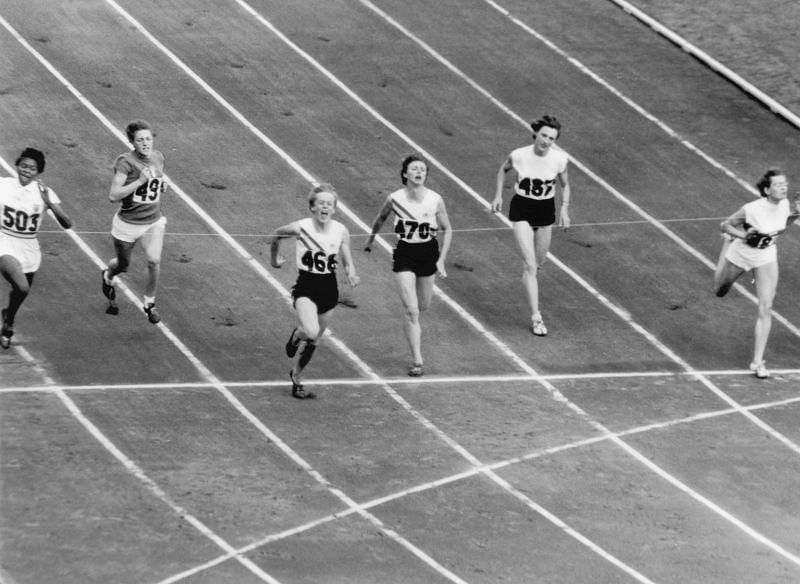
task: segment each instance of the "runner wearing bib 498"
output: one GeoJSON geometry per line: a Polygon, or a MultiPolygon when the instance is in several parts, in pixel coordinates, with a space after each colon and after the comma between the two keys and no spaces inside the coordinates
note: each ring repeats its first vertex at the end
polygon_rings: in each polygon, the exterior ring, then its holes
{"type": "Polygon", "coordinates": [[[158,285],[166,221],[161,209],[162,196],[167,186],[164,174],[164,155],[153,147],[154,134],[149,122],[137,120],[127,124],[126,135],[134,149],[118,156],[114,162],[112,183],[109,192],[109,201],[121,204],[113,218],[111,233],[115,250],[115,257],[109,261],[102,273],[102,290],[109,303],[106,312],[113,315],[119,314],[116,299],[115,281],[117,276],[128,271],[134,246],[139,240],[146,256],[148,274],[142,307],[150,323],[157,324],[161,319],[155,305],[155,298],[158,285]]]}

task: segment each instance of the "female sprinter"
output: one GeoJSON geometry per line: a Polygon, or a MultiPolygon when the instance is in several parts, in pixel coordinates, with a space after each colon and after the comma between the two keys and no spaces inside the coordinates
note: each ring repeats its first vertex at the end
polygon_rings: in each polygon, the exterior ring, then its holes
{"type": "Polygon", "coordinates": [[[161,198],[167,186],[164,176],[164,155],[153,147],[154,133],[149,123],[141,119],[129,123],[126,128],[126,135],[134,149],[117,157],[114,163],[114,172],[109,192],[109,201],[122,204],[113,218],[111,233],[116,254],[102,273],[102,290],[109,303],[107,313],[115,315],[119,313],[116,303],[115,276],[127,272],[135,243],[140,240],[147,260],[148,276],[144,293],[143,309],[150,323],[157,324],[161,319],[155,305],[155,297],[160,275],[160,265],[165,231],[166,219],[161,210],[161,198]]]}
{"type": "Polygon", "coordinates": [[[564,152],[553,147],[561,132],[561,123],[553,116],[545,116],[531,124],[533,132],[533,145],[519,148],[512,151],[497,173],[495,196],[492,203],[492,211],[501,212],[503,188],[506,173],[512,170],[516,171],[515,192],[510,204],[509,215],[516,241],[524,260],[523,278],[531,311],[532,333],[538,336],[545,336],[548,332],[540,312],[537,273],[543,266],[550,248],[552,226],[556,221],[556,210],[555,199],[557,182],[561,187],[561,202],[558,225],[568,228],[570,224],[568,210],[571,193],[567,169],[568,157],[564,152]]]}
{"type": "Polygon", "coordinates": [[[390,194],[373,222],[370,235],[365,246],[365,251],[369,251],[377,233],[391,213],[396,215],[394,230],[399,239],[393,253],[393,268],[404,312],[404,332],[412,355],[412,364],[408,371],[409,376],[421,376],[423,372],[423,359],[421,351],[421,335],[420,314],[430,308],[435,276],[446,277],[445,260],[451,244],[452,230],[443,198],[425,186],[428,168],[427,161],[418,155],[410,155],[403,160],[400,173],[403,187],[390,194]],[[436,235],[439,230],[443,233],[441,250],[436,235]]]}
{"type": "Polygon", "coordinates": [[[758,379],[770,377],[763,357],[771,327],[771,309],[777,286],[779,273],[776,244],[777,236],[800,217],[800,201],[795,200],[793,210],[787,198],[788,186],[787,177],[779,170],[770,168],[756,184],[762,198],[746,204],[720,224],[724,237],[723,245],[714,277],[714,291],[719,298],[725,296],[736,280],[746,271],[753,270],[758,301],[758,313],[755,326],[754,352],[750,368],[758,379]]]}
{"type": "Polygon", "coordinates": [[[336,211],[338,196],[331,184],[320,184],[312,189],[307,200],[311,216],[279,227],[270,243],[271,261],[272,267],[279,268],[287,261],[279,253],[281,239],[296,238],[296,262],[299,273],[292,294],[299,325],[294,328],[286,345],[287,356],[294,359],[289,375],[292,383],[292,396],[299,399],[315,398],[315,393],[305,390],[301,382],[301,376],[327,327],[329,317],[338,302],[338,289],[336,273],[339,251],[349,284],[354,287],[360,283],[352,260],[349,232],[345,226],[332,218],[336,211]]]}
{"type": "Polygon", "coordinates": [[[33,148],[25,148],[16,160],[17,177],[0,177],[0,274],[12,285],[7,307],[2,309],[2,324],[0,328],[0,348],[9,349],[14,330],[15,319],[20,306],[28,295],[36,272],[41,265],[41,253],[37,236],[45,211],[50,210],[62,228],[69,229],[73,223],[60,206],[60,200],[54,191],[37,180],[45,168],[45,157],[42,152],[33,148]]]}

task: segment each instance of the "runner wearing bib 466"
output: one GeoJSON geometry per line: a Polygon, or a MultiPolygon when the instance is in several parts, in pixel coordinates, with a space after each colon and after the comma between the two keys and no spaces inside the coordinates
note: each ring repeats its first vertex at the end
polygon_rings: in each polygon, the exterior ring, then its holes
{"type": "Polygon", "coordinates": [[[331,184],[321,184],[312,189],[308,198],[309,209],[311,216],[279,227],[270,243],[271,265],[280,269],[286,260],[280,253],[281,239],[292,238],[296,240],[296,261],[298,276],[292,291],[294,305],[299,323],[293,330],[286,345],[286,355],[294,361],[289,373],[292,384],[292,396],[301,399],[313,398],[316,394],[306,391],[301,381],[302,372],[309,363],[319,341],[326,330],[329,317],[338,302],[338,288],[336,272],[340,259],[345,269],[350,286],[358,286],[359,280],[352,259],[349,232],[343,224],[333,219],[337,207],[338,195],[331,184]]]}

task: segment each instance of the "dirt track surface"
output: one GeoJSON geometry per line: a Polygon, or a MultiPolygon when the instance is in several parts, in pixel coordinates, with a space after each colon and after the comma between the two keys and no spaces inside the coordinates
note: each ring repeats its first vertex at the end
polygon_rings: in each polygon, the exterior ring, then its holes
{"type": "MultiPolygon", "coordinates": [[[[798,420],[800,334],[776,321],[768,351],[774,377],[762,383],[745,371],[752,350],[753,302],[738,292],[721,301],[709,293],[720,219],[754,196],[746,187],[773,161],[800,178],[798,132],[606,1],[508,0],[503,5],[672,130],[672,135],[482,0],[382,0],[374,2],[523,118],[522,123],[481,95],[373,10],[356,0],[261,0],[254,4],[286,37],[280,38],[233,2],[214,0],[126,0],[118,2],[221,97],[215,97],[110,5],[93,0],[5,0],[0,12],[97,109],[91,112],[14,37],[0,29],[0,106],[4,127],[3,160],[34,137],[48,150],[48,178],[61,194],[89,251],[108,259],[111,208],[105,200],[111,160],[126,147],[113,133],[134,114],[155,121],[171,178],[249,255],[245,258],[190,206],[171,192],[160,306],[165,324],[153,328],[129,298],[115,320],[105,314],[96,262],[57,229],[41,234],[46,261],[19,318],[13,347],[0,361],[2,576],[14,584],[140,584],[170,581],[191,584],[553,583],[784,584],[800,580],[798,420]],[[438,295],[423,321],[426,376],[409,380],[399,305],[386,249],[355,253],[363,284],[351,293],[359,308],[337,308],[331,328],[350,354],[326,338],[308,369],[306,381],[321,397],[304,403],[290,398],[283,346],[296,318],[285,297],[296,275],[289,267],[264,272],[269,230],[305,214],[310,175],[334,182],[352,215],[340,214],[358,242],[389,189],[397,188],[399,159],[417,147],[435,157],[430,184],[444,193],[457,232],[442,292],[502,342],[494,341],[438,295]],[[554,234],[553,256],[540,278],[550,333],[544,340],[530,335],[515,243],[508,229],[481,205],[508,150],[530,140],[524,119],[555,111],[567,122],[561,144],[577,161],[570,168],[575,226],[554,234]],[[381,121],[290,47],[291,41],[384,117],[381,121]],[[284,149],[281,156],[254,133],[255,127],[284,149]],[[713,155],[716,167],[685,146],[687,142],[713,155]],[[253,126],[223,108],[223,98],[253,126]]],[[[782,286],[774,308],[790,323],[800,323],[800,307],[791,291],[800,288],[798,232],[781,239],[782,286]]],[[[142,289],[142,257],[124,281],[136,292],[142,289]]]]}
{"type": "Polygon", "coordinates": [[[768,2],[711,0],[668,2],[653,0],[635,0],[632,4],[659,21],[778,101],[796,114],[800,115],[800,70],[797,65],[800,54],[800,3],[790,0],[777,0],[768,2]]]}

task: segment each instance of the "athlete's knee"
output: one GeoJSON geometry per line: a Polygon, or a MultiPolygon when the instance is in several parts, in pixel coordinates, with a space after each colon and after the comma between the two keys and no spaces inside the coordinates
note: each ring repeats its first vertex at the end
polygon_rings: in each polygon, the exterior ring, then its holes
{"type": "Polygon", "coordinates": [[[31,285],[26,278],[22,281],[14,282],[12,286],[14,293],[20,297],[24,298],[29,294],[31,289],[31,285]]]}
{"type": "Polygon", "coordinates": [[[306,327],[303,327],[303,331],[309,343],[310,342],[316,342],[319,337],[321,333],[321,327],[318,325],[310,325],[306,327]]]}
{"type": "Polygon", "coordinates": [[[412,306],[405,306],[404,311],[404,316],[406,320],[412,324],[418,322],[420,314],[420,305],[414,305],[412,306]]]}
{"type": "Polygon", "coordinates": [[[159,269],[160,265],[160,260],[156,260],[148,259],[147,262],[147,266],[149,270],[159,269]]]}
{"type": "Polygon", "coordinates": [[[533,261],[524,263],[524,270],[523,275],[525,278],[529,278],[533,277],[534,279],[537,275],[538,269],[539,266],[534,259],[533,261]]]}
{"type": "Polygon", "coordinates": [[[758,314],[759,318],[771,318],[771,314],[772,308],[773,303],[771,299],[767,300],[759,301],[758,308],[758,314]]]}

